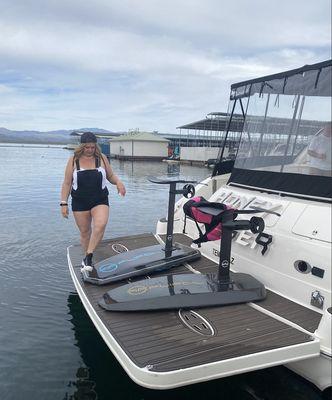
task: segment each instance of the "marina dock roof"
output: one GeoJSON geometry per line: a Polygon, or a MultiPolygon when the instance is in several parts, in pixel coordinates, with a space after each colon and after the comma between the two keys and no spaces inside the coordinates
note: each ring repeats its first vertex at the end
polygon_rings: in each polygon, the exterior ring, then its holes
{"type": "MultiPolygon", "coordinates": [[[[204,119],[187,124],[177,127],[177,129],[202,130],[203,131],[226,131],[228,120],[228,114],[223,112],[212,112],[208,114],[205,119],[204,119]]],[[[242,130],[243,126],[243,115],[234,115],[230,128],[230,131],[238,132],[242,130]]]]}
{"type": "Polygon", "coordinates": [[[122,135],[116,138],[112,139],[112,142],[117,141],[141,141],[160,142],[168,142],[168,140],[161,136],[160,135],[148,132],[130,132],[130,133],[122,135]]]}

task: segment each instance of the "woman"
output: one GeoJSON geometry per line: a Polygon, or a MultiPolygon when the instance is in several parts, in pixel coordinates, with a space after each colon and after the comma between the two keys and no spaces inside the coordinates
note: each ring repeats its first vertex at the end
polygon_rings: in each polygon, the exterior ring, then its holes
{"type": "Polygon", "coordinates": [[[115,185],[120,195],[124,196],[126,192],[125,187],[118,177],[114,174],[106,156],[102,154],[97,144],[97,138],[92,132],[85,132],[81,137],[81,144],[75,151],[73,156],[69,158],[66,168],[64,180],[62,185],[60,206],[63,218],[68,218],[69,213],[68,206],[68,198],[70,193],[72,198],[72,209],[75,220],[80,232],[80,238],[82,247],[85,253],[85,256],[82,261],[82,266],[87,269],[91,270],[93,266],[92,258],[94,250],[102,239],[105,230],[109,215],[108,190],[106,186],[106,180],[115,185]]]}

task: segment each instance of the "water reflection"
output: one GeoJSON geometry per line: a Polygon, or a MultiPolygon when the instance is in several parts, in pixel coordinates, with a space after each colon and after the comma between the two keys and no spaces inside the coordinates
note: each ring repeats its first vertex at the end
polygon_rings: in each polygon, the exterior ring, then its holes
{"type": "Polygon", "coordinates": [[[195,176],[198,180],[203,179],[210,175],[211,175],[211,171],[204,167],[193,166],[187,165],[182,165],[179,163],[173,163],[150,161],[127,161],[117,160],[111,159],[110,162],[114,170],[122,176],[129,178],[141,179],[145,180],[147,177],[152,175],[157,176],[181,175],[181,177],[191,176],[191,177],[195,176]]]}
{"type": "MultiPolygon", "coordinates": [[[[71,293],[68,298],[67,303],[72,324],[76,343],[80,351],[84,367],[88,372],[88,377],[87,381],[91,382],[94,386],[89,386],[89,390],[97,393],[99,399],[108,399],[114,396],[118,399],[130,399],[141,398],[137,392],[141,391],[141,388],[128,378],[126,374],[102,339],[98,332],[94,327],[77,294],[71,293]]],[[[81,379],[77,379],[74,383],[75,387],[81,382],[81,379]]],[[[83,397],[71,397],[74,399],[86,399],[83,397]]],[[[78,371],[83,367],[80,364],[78,371]]]]}
{"type": "Polygon", "coordinates": [[[76,374],[77,380],[69,382],[68,387],[75,387],[75,392],[72,394],[66,393],[63,400],[97,400],[98,396],[94,389],[95,387],[95,382],[89,379],[90,375],[89,368],[79,367],[76,374]]]}
{"type": "Polygon", "coordinates": [[[167,173],[171,175],[179,175],[180,173],[180,164],[178,163],[170,163],[172,164],[167,164],[167,173]]]}

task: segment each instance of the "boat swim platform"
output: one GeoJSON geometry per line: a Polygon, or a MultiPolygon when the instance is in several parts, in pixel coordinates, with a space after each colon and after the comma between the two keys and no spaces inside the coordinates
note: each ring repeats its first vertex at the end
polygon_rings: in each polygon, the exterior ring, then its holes
{"type": "MultiPolygon", "coordinates": [[[[80,270],[83,253],[79,244],[68,247],[68,260],[71,276],[81,300],[92,321],[107,345],[130,377],[138,384],[153,389],[168,389],[296,361],[318,356],[320,352],[320,342],[311,335],[317,328],[322,315],[268,290],[266,299],[255,303],[241,304],[183,310],[124,312],[110,312],[101,308],[98,302],[107,291],[124,283],[120,282],[99,286],[83,281],[80,270]]],[[[156,236],[151,233],[104,240],[94,252],[95,263],[116,254],[111,245],[120,244],[131,250],[159,243],[156,236]]],[[[160,273],[153,274],[154,277],[168,274],[198,272],[207,273],[216,271],[217,264],[203,256],[199,259],[160,273]]],[[[183,234],[174,234],[174,241],[189,245],[192,239],[183,234]]],[[[145,278],[137,277],[131,283],[145,278]]]]}

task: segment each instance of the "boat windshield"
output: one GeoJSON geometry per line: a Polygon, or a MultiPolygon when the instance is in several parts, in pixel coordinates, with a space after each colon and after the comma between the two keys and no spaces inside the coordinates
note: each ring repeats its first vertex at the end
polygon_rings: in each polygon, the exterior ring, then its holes
{"type": "Polygon", "coordinates": [[[332,160],[331,135],[331,61],[312,66],[312,69],[286,73],[251,81],[232,87],[231,100],[231,109],[233,113],[244,112],[245,121],[233,172],[229,181],[238,184],[284,192],[319,197],[331,197],[331,189],[327,190],[326,185],[331,185],[332,160]]]}
{"type": "Polygon", "coordinates": [[[331,176],[331,121],[329,120],[331,111],[331,98],[325,97],[307,97],[298,95],[294,96],[268,94],[264,96],[254,95],[250,100],[245,126],[242,135],[235,166],[239,168],[314,175],[331,176]]]}

